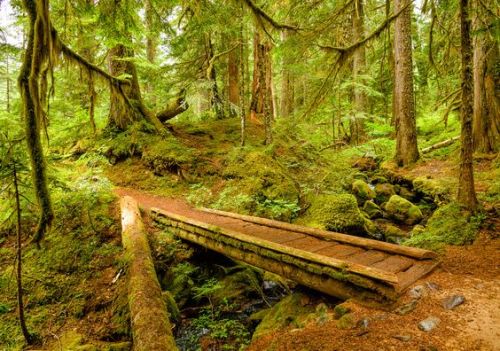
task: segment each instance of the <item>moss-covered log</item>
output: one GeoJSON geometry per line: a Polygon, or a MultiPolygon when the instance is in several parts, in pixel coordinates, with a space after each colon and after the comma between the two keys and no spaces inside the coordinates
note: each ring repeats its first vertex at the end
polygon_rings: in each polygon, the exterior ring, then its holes
{"type": "Polygon", "coordinates": [[[170,323],[159,283],[156,274],[144,226],[141,220],[137,201],[127,196],[121,199],[122,227],[122,240],[128,264],[129,285],[128,290],[133,338],[134,351],[163,351],[178,350],[172,335],[170,323]]]}
{"type": "Polygon", "coordinates": [[[165,122],[184,112],[188,109],[189,105],[185,99],[185,91],[183,90],[179,95],[169,102],[165,108],[161,111],[156,114],[156,116],[161,122],[165,122]]]}

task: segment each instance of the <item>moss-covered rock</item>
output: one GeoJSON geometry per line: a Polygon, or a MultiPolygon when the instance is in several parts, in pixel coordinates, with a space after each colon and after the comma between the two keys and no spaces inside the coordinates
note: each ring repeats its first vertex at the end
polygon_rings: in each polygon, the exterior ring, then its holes
{"type": "Polygon", "coordinates": [[[342,304],[339,304],[334,307],[334,313],[335,319],[339,319],[343,316],[350,312],[351,312],[351,308],[342,304]]]}
{"type": "Polygon", "coordinates": [[[382,211],[378,205],[374,202],[372,200],[368,200],[367,202],[366,200],[363,206],[363,211],[367,214],[370,219],[379,218],[383,215],[382,211]]]}
{"type": "Polygon", "coordinates": [[[375,185],[376,201],[379,203],[383,203],[388,201],[391,197],[392,196],[396,194],[395,190],[393,185],[389,183],[380,183],[375,185]]]}
{"type": "Polygon", "coordinates": [[[423,231],[413,233],[412,237],[405,242],[405,245],[413,246],[436,250],[441,248],[444,244],[455,245],[461,245],[471,243],[475,238],[481,223],[481,217],[473,217],[461,208],[459,204],[453,202],[437,209],[427,222],[427,225],[423,231]]]}
{"type": "Polygon", "coordinates": [[[409,234],[404,231],[396,226],[392,224],[384,222],[380,223],[379,222],[377,226],[382,233],[386,241],[393,243],[397,243],[397,244],[401,243],[404,239],[408,238],[409,234]]]}
{"type": "Polygon", "coordinates": [[[302,293],[293,293],[283,299],[263,314],[262,318],[253,335],[253,340],[257,339],[262,336],[280,329],[290,326],[297,328],[302,327],[306,321],[310,317],[309,315],[314,311],[314,307],[304,302],[307,300],[302,293]]]}
{"type": "Polygon", "coordinates": [[[440,204],[446,201],[448,196],[448,192],[447,188],[438,181],[434,179],[422,176],[423,177],[418,177],[414,179],[412,183],[414,190],[419,192],[429,197],[438,204],[440,204]]]}
{"type": "Polygon", "coordinates": [[[353,181],[351,189],[353,194],[355,195],[357,200],[359,204],[363,204],[365,201],[369,200],[374,199],[376,195],[374,191],[367,183],[362,180],[357,180],[353,181]]]}
{"type": "Polygon", "coordinates": [[[358,208],[356,199],[353,195],[347,194],[341,194],[339,195],[320,195],[315,198],[307,212],[301,223],[322,229],[346,233],[357,234],[366,234],[365,223],[365,219],[358,208]]]}
{"type": "Polygon", "coordinates": [[[389,182],[387,178],[383,176],[379,175],[375,176],[374,176],[371,181],[372,184],[378,184],[387,183],[389,182]]]}
{"type": "Polygon", "coordinates": [[[421,210],[417,206],[413,204],[409,201],[397,195],[393,195],[385,205],[385,210],[387,213],[388,217],[397,220],[397,221],[411,225],[415,224],[421,221],[423,217],[421,210]]]}

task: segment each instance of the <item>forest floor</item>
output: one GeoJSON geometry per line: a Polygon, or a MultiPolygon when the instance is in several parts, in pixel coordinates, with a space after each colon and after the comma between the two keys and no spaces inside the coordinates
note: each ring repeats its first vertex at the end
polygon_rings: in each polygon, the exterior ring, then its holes
{"type": "MultiPolygon", "coordinates": [[[[349,301],[342,304],[351,310],[357,325],[347,329],[338,329],[334,319],[323,324],[312,322],[299,329],[291,328],[276,331],[253,342],[247,350],[323,350],[327,351],[340,350],[427,350],[500,350],[500,279],[500,266],[498,259],[500,252],[500,240],[494,231],[483,230],[473,245],[458,247],[448,246],[441,258],[441,264],[439,269],[412,285],[424,287],[420,297],[411,296],[411,286],[408,293],[403,296],[394,310],[388,311],[361,306],[349,301]],[[446,310],[442,305],[443,299],[459,294],[465,297],[465,303],[451,310],[446,310]],[[434,330],[425,332],[418,329],[418,323],[431,316],[439,318],[440,322],[434,330]],[[396,312],[407,309],[402,313],[396,312]]],[[[121,196],[128,195],[134,197],[144,208],[159,207],[181,214],[191,215],[190,207],[184,200],[151,195],[133,189],[119,188],[115,192],[121,196]]],[[[499,224],[497,219],[493,229],[499,224]]]]}

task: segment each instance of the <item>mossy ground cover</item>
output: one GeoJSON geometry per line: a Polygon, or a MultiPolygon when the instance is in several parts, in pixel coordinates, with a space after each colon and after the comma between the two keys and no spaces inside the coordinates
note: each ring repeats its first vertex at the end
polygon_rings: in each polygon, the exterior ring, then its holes
{"type": "MultiPolygon", "coordinates": [[[[63,348],[68,351],[85,344],[94,344],[97,349],[106,349],[105,342],[128,339],[127,313],[119,302],[119,296],[124,292],[121,281],[110,283],[120,269],[119,225],[110,183],[99,172],[77,167],[60,164],[50,170],[51,185],[56,219],[52,229],[42,243],[42,248],[38,249],[33,245],[25,246],[23,256],[23,274],[27,327],[44,342],[44,347],[50,349],[53,345],[57,350],[61,340],[74,339],[64,336],[70,328],[80,336],[76,345],[63,348]]],[[[0,244],[0,350],[21,350],[23,340],[16,314],[16,302],[15,277],[13,273],[14,255],[14,237],[10,231],[0,231],[3,240],[0,244]]],[[[33,227],[33,207],[27,203],[23,216],[24,240],[28,241],[27,231],[33,227]]]]}

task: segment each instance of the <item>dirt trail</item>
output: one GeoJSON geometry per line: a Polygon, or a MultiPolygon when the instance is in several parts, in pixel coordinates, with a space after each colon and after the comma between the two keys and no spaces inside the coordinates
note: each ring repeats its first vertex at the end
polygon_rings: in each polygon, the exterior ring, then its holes
{"type": "MultiPolygon", "coordinates": [[[[347,301],[352,310],[353,317],[357,320],[368,319],[368,326],[364,328],[360,326],[345,330],[337,328],[334,320],[321,324],[313,322],[300,329],[288,328],[255,341],[247,350],[305,350],[309,351],[322,350],[326,351],[341,350],[403,350],[500,351],[500,238],[490,239],[496,235],[484,231],[472,246],[464,247],[449,247],[443,255],[441,266],[430,275],[412,285],[424,285],[424,293],[416,302],[413,310],[404,315],[363,307],[347,301]],[[464,295],[465,303],[452,310],[445,310],[442,306],[442,300],[456,294],[464,295]],[[430,316],[438,317],[440,321],[438,327],[429,332],[419,331],[417,324],[430,316]]],[[[119,196],[128,195],[133,197],[145,208],[157,207],[171,212],[209,222],[220,221],[220,225],[239,231],[258,230],[258,226],[247,223],[242,226],[241,221],[214,216],[191,208],[185,201],[175,198],[166,198],[131,189],[120,188],[115,191],[119,196]]],[[[410,303],[413,298],[407,293],[399,302],[400,306],[410,303]]]]}

